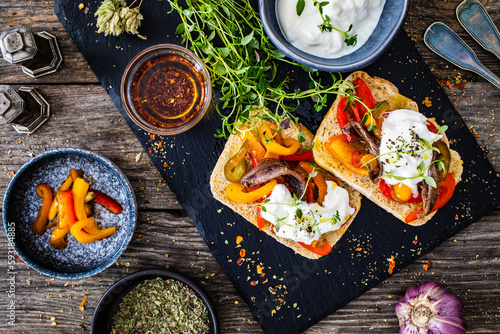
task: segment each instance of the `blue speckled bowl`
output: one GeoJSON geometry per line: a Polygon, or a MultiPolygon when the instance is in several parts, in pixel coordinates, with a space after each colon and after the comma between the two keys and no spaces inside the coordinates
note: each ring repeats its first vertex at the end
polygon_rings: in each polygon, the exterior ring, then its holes
{"type": "Polygon", "coordinates": [[[48,276],[67,279],[74,279],[88,277],[101,272],[115,262],[127,247],[133,235],[137,218],[137,206],[133,189],[125,176],[114,163],[94,153],[78,149],[61,149],[42,154],[36,157],[22,167],[16,174],[8,186],[3,203],[3,218],[5,230],[8,236],[14,224],[15,228],[14,238],[10,240],[20,258],[32,268],[48,276]],[[73,236],[68,235],[68,246],[63,250],[55,249],[49,245],[51,230],[40,236],[32,232],[32,225],[43,202],[36,194],[35,189],[39,184],[44,183],[50,186],[54,193],[59,187],[69,174],[70,169],[84,169],[84,179],[89,183],[91,188],[106,193],[118,201],[125,208],[119,215],[115,215],[98,205],[94,206],[96,222],[103,228],[115,226],[117,231],[111,236],[103,240],[81,245],[73,236]]]}
{"type": "Polygon", "coordinates": [[[336,59],[330,59],[318,57],[304,52],[296,48],[290,43],[286,39],[281,30],[278,20],[276,6],[277,0],[259,0],[259,8],[260,14],[264,28],[270,39],[275,46],[288,57],[297,62],[315,69],[332,72],[348,72],[360,69],[369,65],[379,58],[389,47],[396,36],[404,21],[409,7],[410,0],[386,0],[384,8],[380,20],[373,33],[365,44],[354,52],[336,59]]]}

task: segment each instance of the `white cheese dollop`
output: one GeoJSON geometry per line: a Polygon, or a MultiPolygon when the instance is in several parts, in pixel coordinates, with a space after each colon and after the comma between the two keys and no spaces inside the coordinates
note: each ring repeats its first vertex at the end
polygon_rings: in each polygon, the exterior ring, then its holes
{"type": "MultiPolygon", "coordinates": [[[[380,156],[379,160],[382,164],[383,168],[383,174],[392,173],[396,176],[404,177],[404,180],[398,180],[392,177],[382,177],[390,185],[394,185],[401,182],[408,186],[412,189],[412,194],[417,195],[418,191],[417,184],[425,178],[421,177],[411,178],[419,174],[418,167],[423,160],[426,168],[432,163],[432,150],[428,150],[419,140],[419,138],[423,139],[431,144],[442,137],[428,130],[427,125],[427,118],[419,112],[403,109],[391,111],[384,121],[381,128],[382,135],[380,147],[380,156]],[[389,153],[398,150],[400,153],[389,153]],[[401,153],[401,151],[409,152],[411,153],[401,153]]],[[[428,176],[428,168],[425,175],[428,176]]]]}
{"type": "Polygon", "coordinates": [[[316,203],[309,204],[301,200],[297,206],[293,206],[293,199],[291,194],[285,185],[280,184],[276,185],[271,194],[267,203],[263,204],[262,217],[271,223],[277,236],[308,244],[320,238],[322,234],[332,231],[338,230],[342,225],[356,210],[349,206],[349,197],[348,192],[331,181],[326,181],[327,185],[327,192],[322,206],[316,203]],[[302,218],[299,219],[296,215],[297,208],[302,211],[302,218]],[[275,229],[279,219],[281,223],[278,230],[275,229]],[[306,227],[313,224],[317,226],[306,227]],[[332,219],[336,217],[339,219],[332,219]]]}
{"type": "Polygon", "coordinates": [[[277,0],[277,6],[278,18],[280,26],[286,38],[292,45],[305,52],[323,58],[337,58],[353,52],[362,46],[368,39],[375,29],[381,16],[385,0],[330,0],[328,4],[323,7],[324,15],[329,15],[332,26],[342,31],[347,31],[352,23],[350,34],[357,35],[357,44],[353,46],[347,46],[344,41],[344,35],[336,30],[321,32],[318,26],[323,23],[320,13],[314,5],[313,0],[305,0],[305,8],[299,17],[296,11],[297,0],[277,0]]]}

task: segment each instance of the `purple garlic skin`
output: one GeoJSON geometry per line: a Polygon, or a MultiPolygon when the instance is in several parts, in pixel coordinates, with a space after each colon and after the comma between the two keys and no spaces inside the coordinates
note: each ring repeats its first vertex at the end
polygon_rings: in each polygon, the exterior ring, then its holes
{"type": "Polygon", "coordinates": [[[447,291],[444,286],[436,282],[429,281],[420,285],[414,286],[408,289],[404,297],[399,300],[395,307],[395,311],[399,321],[400,329],[400,334],[461,334],[466,333],[466,323],[464,319],[464,308],[462,302],[454,293],[447,291]]]}

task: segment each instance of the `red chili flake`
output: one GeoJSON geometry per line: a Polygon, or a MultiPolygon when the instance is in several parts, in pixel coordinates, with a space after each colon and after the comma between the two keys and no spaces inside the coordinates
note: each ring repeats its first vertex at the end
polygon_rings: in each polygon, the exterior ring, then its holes
{"type": "Polygon", "coordinates": [[[465,86],[465,84],[463,83],[458,83],[454,85],[455,87],[461,90],[463,90],[465,86]]]}
{"type": "Polygon", "coordinates": [[[244,260],[241,258],[240,257],[237,261],[238,266],[240,264],[242,264],[240,263],[244,260]]]}
{"type": "Polygon", "coordinates": [[[157,148],[157,149],[161,149],[163,147],[163,143],[161,142],[159,142],[157,148]]]}
{"type": "Polygon", "coordinates": [[[152,149],[149,149],[148,152],[150,154],[152,154],[152,149]]]}
{"type": "Polygon", "coordinates": [[[451,83],[447,80],[445,82],[446,86],[450,89],[452,89],[451,83]]]}
{"type": "Polygon", "coordinates": [[[48,283],[47,281],[47,286],[51,284],[50,280],[48,283]]]}
{"type": "Polygon", "coordinates": [[[424,98],[423,104],[427,107],[431,107],[432,105],[432,101],[430,101],[429,97],[425,97],[425,100],[424,98]]]}
{"type": "Polygon", "coordinates": [[[250,282],[250,283],[252,286],[256,286],[258,283],[258,281],[254,281],[256,280],[250,282]]]}
{"type": "Polygon", "coordinates": [[[155,140],[155,134],[151,134],[150,137],[150,138],[152,141],[155,140]]]}
{"type": "Polygon", "coordinates": [[[391,261],[390,259],[389,264],[388,273],[392,275],[393,273],[393,269],[395,268],[396,262],[394,260],[394,256],[391,256],[391,261]]]}
{"type": "Polygon", "coordinates": [[[246,255],[246,251],[243,247],[240,251],[240,257],[244,258],[246,255]]]}
{"type": "Polygon", "coordinates": [[[417,244],[419,242],[418,237],[416,234],[414,241],[413,239],[412,243],[415,244],[417,244]]]}
{"type": "Polygon", "coordinates": [[[242,237],[238,235],[236,238],[236,244],[238,245],[243,241],[243,237],[242,237]]]}
{"type": "Polygon", "coordinates": [[[441,84],[441,85],[445,83],[446,81],[446,79],[441,79],[440,81],[439,79],[439,84],[441,84]]]}
{"type": "Polygon", "coordinates": [[[429,271],[428,270],[432,263],[433,262],[429,260],[424,266],[425,271],[429,271]]]}
{"type": "Polygon", "coordinates": [[[19,256],[16,252],[15,254],[17,263],[18,262],[24,262],[19,256]]]}
{"type": "Polygon", "coordinates": [[[456,104],[457,103],[459,99],[456,99],[456,101],[455,99],[453,103],[456,104]]]}
{"type": "Polygon", "coordinates": [[[358,251],[361,251],[362,249],[363,248],[359,247],[354,250],[358,251]]]}
{"type": "Polygon", "coordinates": [[[168,164],[166,163],[165,162],[163,166],[164,168],[168,167],[168,164]]]}

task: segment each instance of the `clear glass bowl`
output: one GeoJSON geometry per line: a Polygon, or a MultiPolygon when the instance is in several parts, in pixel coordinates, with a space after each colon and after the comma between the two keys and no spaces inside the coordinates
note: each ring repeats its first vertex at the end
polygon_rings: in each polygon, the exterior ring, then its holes
{"type": "Polygon", "coordinates": [[[212,104],[212,87],[209,73],[202,61],[192,52],[181,46],[170,44],[158,44],[142,51],[135,56],[128,65],[122,77],[120,94],[123,105],[128,115],[136,125],[149,132],[161,135],[174,135],[187,131],[199,122],[210,108],[212,104]]]}

